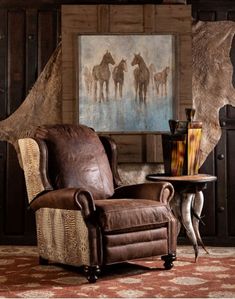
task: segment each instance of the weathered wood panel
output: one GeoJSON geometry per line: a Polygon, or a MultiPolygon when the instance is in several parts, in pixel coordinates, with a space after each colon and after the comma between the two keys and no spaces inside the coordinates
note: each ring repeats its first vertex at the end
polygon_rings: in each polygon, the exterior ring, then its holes
{"type": "MultiPolygon", "coordinates": [[[[7,11],[1,9],[0,12],[0,107],[1,105],[0,114],[0,121],[6,117],[7,113],[7,79],[6,75],[7,71],[7,11]]],[[[1,218],[0,225],[0,236],[2,236],[4,228],[3,222],[4,212],[4,204],[6,197],[6,178],[7,180],[6,173],[6,142],[0,142],[0,220],[1,218]]]]}
{"type": "Polygon", "coordinates": [[[118,161],[124,163],[141,162],[144,160],[145,154],[145,136],[134,134],[135,135],[128,134],[122,135],[118,135],[114,134],[116,135],[112,135],[112,139],[114,139],[117,144],[118,157],[118,161]]]}
{"type": "MultiPolygon", "coordinates": [[[[64,122],[76,122],[76,96],[75,81],[76,83],[76,62],[75,53],[77,45],[75,43],[75,36],[82,33],[104,34],[108,33],[115,34],[167,34],[176,34],[177,40],[176,49],[177,69],[176,80],[180,83],[175,85],[175,108],[176,112],[175,117],[185,118],[184,109],[191,106],[191,26],[191,6],[179,5],[175,6],[171,5],[148,5],[103,5],[99,6],[95,5],[90,5],[62,6],[62,67],[63,89],[63,118],[64,122]]],[[[135,144],[132,148],[133,152],[128,150],[120,155],[119,162],[162,162],[162,156],[159,138],[154,132],[147,137],[135,138],[135,144]],[[141,146],[138,140],[145,140],[141,146]],[[144,145],[144,149],[139,149],[144,145]]],[[[120,144],[125,143],[129,135],[125,135],[118,137],[113,134],[113,138],[117,140],[120,144]]],[[[140,136],[143,136],[140,131],[140,136]]],[[[134,142],[132,138],[131,142],[134,142]]]]}
{"type": "Polygon", "coordinates": [[[56,25],[57,21],[57,17],[55,11],[46,11],[42,10],[38,12],[38,75],[39,75],[49,59],[53,52],[55,48],[57,40],[56,41],[57,36],[56,25]]]}
{"type": "Polygon", "coordinates": [[[147,33],[154,33],[155,31],[155,6],[153,5],[145,5],[144,8],[144,32],[147,33]]]}
{"type": "Polygon", "coordinates": [[[75,59],[76,61],[75,52],[77,46],[75,43],[75,38],[78,34],[91,33],[97,32],[98,28],[98,20],[99,10],[97,5],[86,6],[88,5],[74,6],[62,6],[62,15],[61,19],[62,27],[62,48],[63,58],[62,69],[63,91],[63,101],[62,105],[63,113],[63,122],[68,123],[74,122],[76,115],[76,106],[75,102],[76,96],[75,82],[76,78],[76,74],[75,59]],[[70,108],[68,111],[68,106],[70,108]]]}
{"type": "Polygon", "coordinates": [[[234,218],[235,204],[235,187],[234,180],[235,176],[234,172],[235,158],[235,119],[233,119],[233,130],[228,130],[227,135],[227,161],[230,161],[227,165],[227,174],[228,174],[227,178],[228,178],[227,185],[227,189],[228,195],[227,193],[228,215],[228,230],[229,236],[234,236],[235,238],[235,222],[234,218]]]}
{"type": "Polygon", "coordinates": [[[109,32],[110,20],[110,7],[107,5],[99,5],[98,8],[98,30],[96,31],[103,33],[107,33],[109,32]]]}
{"type": "Polygon", "coordinates": [[[0,10],[0,103],[1,107],[0,112],[0,120],[5,118],[7,113],[7,95],[6,91],[7,87],[7,79],[5,73],[6,75],[7,67],[7,12],[3,10],[0,10]]]}
{"type": "Polygon", "coordinates": [[[156,15],[155,20],[156,22],[155,27],[156,31],[160,32],[173,33],[191,34],[191,7],[190,5],[184,6],[186,5],[156,5],[156,11],[155,9],[156,15]]]}
{"type": "Polygon", "coordinates": [[[198,18],[202,21],[215,21],[216,19],[216,11],[199,11],[198,14],[198,18]]]}
{"type": "Polygon", "coordinates": [[[38,36],[37,27],[38,19],[37,10],[35,9],[28,9],[26,12],[26,85],[26,92],[28,92],[33,85],[37,77],[37,42],[38,36]]]}
{"type": "Polygon", "coordinates": [[[24,83],[25,75],[25,15],[24,11],[19,10],[17,11],[9,11],[8,16],[8,114],[13,113],[19,106],[24,98],[25,92],[25,87],[24,83]]]}
{"type": "Polygon", "coordinates": [[[121,5],[112,5],[110,8],[110,32],[113,33],[143,33],[144,31],[144,10],[142,5],[133,5],[129,6],[129,5],[125,6],[121,5]]]}
{"type": "MultiPolygon", "coordinates": [[[[190,108],[192,104],[192,70],[190,66],[192,65],[192,42],[191,35],[187,34],[180,34],[180,40],[179,61],[179,69],[180,73],[179,78],[180,76],[179,85],[179,100],[180,106],[182,106],[187,105],[189,109],[190,108]]],[[[183,112],[183,116],[180,112],[180,119],[185,118],[185,114],[183,112]]]]}
{"type": "Polygon", "coordinates": [[[154,163],[152,162],[159,163],[163,163],[163,157],[162,146],[162,142],[161,138],[162,138],[160,134],[159,135],[151,134],[147,134],[146,137],[146,162],[149,163],[154,163]]]}
{"type": "MultiPolygon", "coordinates": [[[[25,10],[20,10],[9,11],[8,14],[8,110],[8,114],[12,113],[19,107],[25,96],[25,10]]],[[[6,191],[5,195],[7,200],[6,201],[3,208],[4,212],[3,214],[5,227],[4,228],[4,235],[18,235],[23,233],[24,229],[24,213],[25,209],[24,202],[24,182],[22,172],[19,166],[14,148],[9,144],[7,144],[6,175],[7,175],[6,186],[6,191]],[[12,224],[12,219],[14,219],[14,227],[12,224]]]]}
{"type": "Polygon", "coordinates": [[[0,142],[0,236],[3,236],[4,227],[4,223],[3,219],[5,210],[4,209],[4,203],[6,200],[6,182],[7,178],[6,173],[6,142],[0,142]]]}

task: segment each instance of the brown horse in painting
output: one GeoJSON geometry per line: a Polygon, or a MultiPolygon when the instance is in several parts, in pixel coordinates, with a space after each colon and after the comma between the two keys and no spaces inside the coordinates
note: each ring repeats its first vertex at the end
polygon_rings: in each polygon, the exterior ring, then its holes
{"type": "Polygon", "coordinates": [[[124,81],[124,72],[127,72],[127,65],[126,60],[122,59],[118,65],[114,67],[112,74],[113,79],[115,87],[115,100],[117,97],[117,89],[119,89],[119,97],[122,98],[122,94],[124,81]]]}
{"type": "Polygon", "coordinates": [[[92,74],[94,81],[94,98],[96,102],[97,100],[97,85],[99,81],[99,102],[104,101],[105,99],[103,89],[105,83],[106,96],[106,100],[108,100],[109,96],[109,81],[111,73],[109,69],[109,64],[115,65],[115,62],[109,50],[104,55],[100,64],[93,67],[92,74]]]}
{"type": "Polygon", "coordinates": [[[144,60],[140,54],[134,54],[134,58],[131,64],[133,66],[137,65],[139,66],[135,68],[133,72],[134,76],[135,92],[135,98],[137,101],[137,93],[139,93],[139,101],[142,102],[146,103],[147,90],[148,88],[150,77],[150,73],[148,68],[144,60]]]}
{"type": "Polygon", "coordinates": [[[161,96],[167,96],[167,80],[170,69],[169,66],[166,66],[162,71],[155,74],[154,77],[155,86],[157,94],[159,96],[161,92],[161,96]]]}

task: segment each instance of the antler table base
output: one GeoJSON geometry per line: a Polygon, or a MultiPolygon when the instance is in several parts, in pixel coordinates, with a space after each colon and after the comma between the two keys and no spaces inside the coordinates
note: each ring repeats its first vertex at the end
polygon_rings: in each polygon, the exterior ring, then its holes
{"type": "Polygon", "coordinates": [[[146,176],[146,179],[152,181],[166,181],[170,182],[174,186],[175,192],[174,197],[171,202],[171,208],[175,216],[179,220],[178,233],[180,232],[181,224],[185,227],[186,233],[192,244],[194,249],[195,255],[195,261],[197,261],[199,250],[198,245],[201,245],[204,250],[208,253],[207,249],[204,245],[200,235],[199,226],[199,222],[203,220],[201,220],[201,213],[203,208],[204,200],[204,196],[202,191],[206,186],[208,182],[212,182],[218,179],[214,176],[205,174],[177,176],[169,176],[157,174],[151,174],[146,176]]]}

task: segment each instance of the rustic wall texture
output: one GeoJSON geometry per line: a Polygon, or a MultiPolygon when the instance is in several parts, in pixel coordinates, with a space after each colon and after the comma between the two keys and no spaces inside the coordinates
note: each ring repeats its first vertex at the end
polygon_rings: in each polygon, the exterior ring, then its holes
{"type": "Polygon", "coordinates": [[[44,124],[54,124],[62,122],[61,93],[62,89],[61,78],[61,45],[58,45],[58,47],[55,51],[26,98],[19,108],[11,115],[6,119],[0,122],[0,140],[7,141],[14,145],[14,146],[18,154],[18,148],[17,139],[32,136],[37,126],[44,124]]]}
{"type": "Polygon", "coordinates": [[[192,25],[193,34],[192,57],[193,57],[192,74],[193,107],[194,106],[196,110],[195,119],[203,122],[203,132],[200,152],[200,167],[203,163],[209,154],[214,148],[220,139],[221,131],[219,120],[219,110],[225,105],[229,104],[235,107],[235,90],[232,83],[234,72],[232,63],[230,58],[230,54],[232,42],[235,32],[235,23],[231,21],[205,22],[199,21],[192,25]]]}
{"type": "MultiPolygon", "coordinates": [[[[227,104],[235,105],[235,91],[232,84],[233,68],[230,58],[230,53],[232,41],[235,31],[235,26],[234,22],[225,21],[217,22],[201,22],[193,23],[193,104],[196,109],[196,114],[195,119],[203,121],[203,137],[201,147],[201,157],[200,164],[202,165],[208,155],[213,149],[219,140],[221,133],[219,121],[219,112],[220,108],[227,104]]],[[[61,46],[59,45],[23,103],[11,116],[0,122],[0,140],[8,141],[13,144],[18,152],[17,138],[28,137],[33,134],[35,129],[38,125],[45,124],[62,123],[61,68],[61,46]]],[[[125,183],[139,182],[144,181],[146,173],[164,170],[157,165],[135,164],[121,164],[120,169],[121,175],[125,183]]]]}

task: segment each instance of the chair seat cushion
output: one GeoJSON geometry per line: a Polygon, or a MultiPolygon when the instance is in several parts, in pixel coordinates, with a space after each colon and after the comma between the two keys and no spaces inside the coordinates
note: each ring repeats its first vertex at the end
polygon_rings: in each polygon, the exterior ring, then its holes
{"type": "Polygon", "coordinates": [[[107,232],[136,231],[156,227],[162,226],[166,226],[166,223],[170,221],[172,217],[169,207],[157,201],[144,199],[106,199],[104,200],[97,200],[95,201],[97,217],[97,220],[103,231],[107,232]]]}

